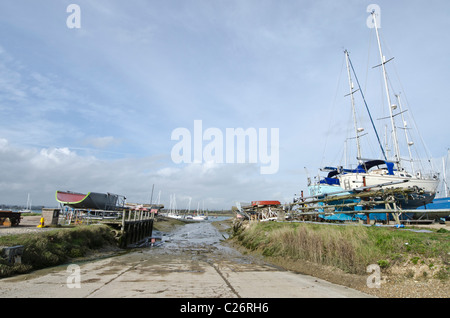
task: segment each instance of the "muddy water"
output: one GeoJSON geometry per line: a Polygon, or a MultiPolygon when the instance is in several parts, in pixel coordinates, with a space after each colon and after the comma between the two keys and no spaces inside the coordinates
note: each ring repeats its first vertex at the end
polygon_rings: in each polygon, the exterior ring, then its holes
{"type": "MultiPolygon", "coordinates": [[[[248,255],[243,255],[235,249],[228,246],[224,241],[228,238],[228,234],[219,230],[209,222],[193,222],[180,227],[169,233],[161,233],[161,244],[156,247],[142,250],[142,254],[151,254],[154,256],[161,255],[176,257],[186,257],[192,260],[198,260],[204,262],[213,263],[220,262],[225,260],[242,264],[256,263],[263,264],[261,260],[248,255]]],[[[266,266],[270,266],[268,263],[266,266]]]]}
{"type": "Polygon", "coordinates": [[[210,222],[197,222],[195,223],[189,223],[176,229],[172,232],[162,236],[162,241],[164,249],[173,253],[182,251],[188,248],[193,248],[212,247],[217,248],[224,238],[223,234],[216,229],[210,222]]]}
{"type": "MultiPolygon", "coordinates": [[[[163,233],[160,248],[166,253],[184,253],[189,251],[206,252],[232,252],[232,250],[225,247],[221,242],[228,237],[227,233],[221,232],[209,222],[193,222],[180,227],[169,233],[163,233]]],[[[154,248],[151,252],[157,252],[154,248]]]]}

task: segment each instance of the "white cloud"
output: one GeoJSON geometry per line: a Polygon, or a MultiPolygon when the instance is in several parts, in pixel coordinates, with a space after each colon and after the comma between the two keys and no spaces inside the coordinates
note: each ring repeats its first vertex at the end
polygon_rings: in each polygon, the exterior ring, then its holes
{"type": "Polygon", "coordinates": [[[163,177],[170,177],[176,173],[180,171],[181,170],[174,168],[170,167],[166,167],[161,169],[156,172],[157,175],[163,177]]]}
{"type": "Polygon", "coordinates": [[[112,136],[105,136],[103,137],[89,137],[85,139],[85,143],[88,145],[92,145],[96,148],[104,149],[121,143],[121,141],[112,136]]]}
{"type": "Polygon", "coordinates": [[[8,141],[6,139],[2,138],[0,138],[0,150],[5,149],[6,149],[6,148],[8,145],[8,141]]]}
{"type": "MultiPolygon", "coordinates": [[[[235,200],[288,199],[306,182],[303,166],[314,172],[321,167],[323,159],[336,165],[336,153],[342,149],[345,137],[346,118],[337,117],[350,110],[343,96],[349,90],[335,91],[343,49],[348,47],[358,72],[365,72],[368,48],[367,5],[356,0],[332,1],[175,1],[135,1],[131,4],[118,1],[80,1],[82,26],[80,30],[68,29],[65,23],[67,4],[51,5],[51,1],[33,2],[5,2],[0,18],[4,26],[0,31],[0,134],[1,187],[0,201],[21,200],[27,193],[37,191],[33,202],[53,203],[56,189],[117,192],[138,201],[149,199],[152,184],[168,200],[170,193],[175,193],[180,200],[192,196],[194,200],[225,207],[235,200]],[[280,170],[275,176],[261,176],[257,165],[234,164],[218,165],[210,163],[175,166],[170,160],[171,131],[177,127],[191,127],[194,119],[202,119],[207,127],[280,128],[280,170]],[[334,98],[341,101],[330,118],[330,103],[334,98]]],[[[381,0],[383,31],[397,59],[401,61],[403,86],[408,90],[408,98],[418,110],[419,125],[432,153],[440,155],[448,147],[445,130],[448,111],[445,91],[448,86],[448,23],[445,7],[412,3],[407,5],[381,0]],[[432,93],[432,102],[428,101],[425,92],[432,93]],[[419,30],[420,42],[415,38],[419,30]]],[[[368,86],[368,90],[378,92],[377,88],[368,86]]]]}
{"type": "Polygon", "coordinates": [[[1,203],[21,204],[26,193],[30,193],[34,204],[57,206],[54,196],[55,190],[68,190],[82,192],[110,192],[126,196],[129,202],[149,202],[152,185],[157,192],[161,191],[162,203],[169,205],[169,196],[175,193],[180,202],[191,196],[193,202],[205,202],[205,208],[229,208],[237,201],[248,201],[264,198],[284,200],[282,188],[275,179],[270,181],[259,173],[259,166],[251,164],[218,164],[210,163],[175,166],[170,162],[157,157],[151,157],[110,160],[101,160],[93,156],[81,156],[76,151],[65,148],[19,148],[10,145],[6,139],[0,138],[0,166],[5,167],[0,172],[0,199],[1,203]]]}
{"type": "Polygon", "coordinates": [[[63,147],[65,148],[40,149],[39,155],[37,155],[31,158],[32,162],[35,166],[39,168],[43,167],[47,167],[51,165],[59,165],[66,164],[76,158],[76,154],[68,149],[69,148],[63,147]]]}

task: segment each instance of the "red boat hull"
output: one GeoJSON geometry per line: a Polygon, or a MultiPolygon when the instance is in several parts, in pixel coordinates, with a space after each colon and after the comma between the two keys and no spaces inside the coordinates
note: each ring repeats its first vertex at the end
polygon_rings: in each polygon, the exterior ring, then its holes
{"type": "Polygon", "coordinates": [[[117,207],[118,195],[107,193],[108,194],[91,192],[87,194],[78,193],[67,191],[56,191],[56,200],[61,203],[67,206],[75,208],[88,209],[111,210],[117,207]]]}

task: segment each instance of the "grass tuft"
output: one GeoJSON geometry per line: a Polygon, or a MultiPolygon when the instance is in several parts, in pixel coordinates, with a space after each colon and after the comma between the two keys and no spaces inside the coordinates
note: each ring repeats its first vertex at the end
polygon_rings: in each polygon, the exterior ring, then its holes
{"type": "Polygon", "coordinates": [[[85,256],[90,250],[96,250],[109,245],[116,245],[114,235],[109,227],[105,225],[80,226],[72,228],[61,229],[40,233],[32,233],[17,235],[4,236],[0,237],[0,246],[5,246],[24,245],[24,249],[22,257],[22,264],[9,265],[0,256],[0,277],[5,277],[51,266],[63,264],[67,262],[71,259],[85,256]]]}
{"type": "MultiPolygon", "coordinates": [[[[391,228],[358,226],[341,226],[301,223],[260,222],[251,224],[248,229],[237,231],[234,236],[242,245],[251,250],[258,250],[265,256],[282,257],[295,260],[299,259],[319,264],[333,266],[353,274],[364,274],[368,265],[377,264],[383,269],[411,258],[416,264],[419,259],[432,258],[439,259],[444,264],[448,264],[448,250],[450,250],[450,236],[448,232],[419,233],[391,228]]],[[[439,275],[445,277],[445,271],[439,275]]]]}

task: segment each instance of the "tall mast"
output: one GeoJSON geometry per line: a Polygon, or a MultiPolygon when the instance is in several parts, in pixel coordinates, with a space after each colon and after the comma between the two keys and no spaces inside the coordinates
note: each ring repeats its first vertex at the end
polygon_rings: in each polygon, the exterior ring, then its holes
{"type": "Polygon", "coordinates": [[[390,149],[389,151],[388,138],[387,129],[387,125],[385,125],[385,139],[386,155],[386,160],[389,156],[389,153],[390,149]]]}
{"type": "Polygon", "coordinates": [[[405,135],[406,142],[408,147],[408,150],[410,158],[412,173],[415,174],[414,164],[412,155],[411,151],[411,147],[414,143],[411,141],[409,139],[407,131],[407,124],[404,118],[403,113],[402,107],[399,94],[395,94],[396,97],[399,105],[399,108],[401,116],[403,123],[403,127],[405,135]]]}
{"type": "Polygon", "coordinates": [[[357,147],[357,158],[360,164],[362,162],[361,157],[361,152],[359,136],[360,129],[358,129],[357,124],[356,110],[355,107],[353,93],[354,93],[353,89],[354,87],[351,76],[349,61],[349,54],[347,50],[344,51],[346,58],[346,62],[348,74],[349,88],[350,92],[349,94],[351,97],[351,102],[353,114],[356,143],[357,147]]]}
{"type": "Polygon", "coordinates": [[[444,161],[444,158],[442,159],[443,163],[443,179],[444,189],[445,197],[448,197],[449,195],[449,187],[446,178],[446,161],[448,157],[449,152],[450,154],[450,149],[448,149],[447,156],[444,161]]]}
{"type": "Polygon", "coordinates": [[[377,23],[376,22],[375,11],[372,11],[372,15],[377,38],[378,45],[383,73],[386,93],[390,115],[392,129],[394,145],[394,155],[396,159],[398,167],[400,168],[400,154],[397,135],[395,123],[393,113],[393,106],[391,102],[387,78],[386,68],[385,67],[386,61],[384,56],[382,52],[380,39],[378,29],[377,23]]]}

